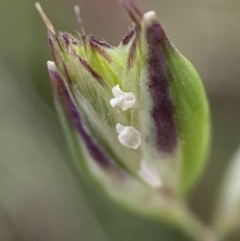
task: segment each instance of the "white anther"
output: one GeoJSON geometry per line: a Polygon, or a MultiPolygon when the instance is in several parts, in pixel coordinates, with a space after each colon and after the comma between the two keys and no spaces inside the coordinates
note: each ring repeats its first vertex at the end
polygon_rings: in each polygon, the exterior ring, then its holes
{"type": "Polygon", "coordinates": [[[116,86],[112,88],[112,92],[114,96],[115,97],[110,100],[110,104],[114,107],[117,105],[121,107],[123,111],[124,111],[130,108],[135,104],[136,100],[135,95],[131,92],[124,92],[120,89],[119,85],[116,85],[116,86]]]}
{"type": "Polygon", "coordinates": [[[162,184],[159,173],[158,172],[154,167],[149,165],[150,164],[143,160],[141,162],[141,167],[138,173],[147,183],[154,187],[158,187],[162,186],[162,184]]]}
{"type": "Polygon", "coordinates": [[[119,135],[118,136],[118,140],[119,140],[122,145],[123,143],[123,145],[133,149],[137,149],[139,146],[141,142],[140,134],[134,127],[130,126],[124,126],[119,123],[116,126],[116,130],[119,135]]]}

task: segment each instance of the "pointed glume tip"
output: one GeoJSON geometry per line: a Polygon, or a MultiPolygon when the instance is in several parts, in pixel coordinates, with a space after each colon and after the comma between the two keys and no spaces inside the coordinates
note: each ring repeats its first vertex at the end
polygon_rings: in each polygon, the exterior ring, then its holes
{"type": "Polygon", "coordinates": [[[58,71],[56,66],[54,62],[52,61],[47,61],[47,65],[51,81],[52,85],[53,85],[54,89],[59,89],[60,85],[59,87],[58,71]]]}
{"type": "MultiPolygon", "coordinates": [[[[57,68],[54,62],[52,61],[47,61],[47,66],[51,77],[52,75],[52,73],[57,73],[57,71],[58,73],[57,68]]],[[[53,84],[55,81],[55,79],[53,78],[51,78],[53,84]]]]}
{"type": "Polygon", "coordinates": [[[56,70],[56,66],[54,62],[52,61],[47,61],[47,63],[48,69],[55,70],[56,70]]]}
{"type": "Polygon", "coordinates": [[[36,8],[43,20],[47,27],[53,35],[56,35],[56,32],[51,22],[47,16],[46,15],[41,6],[39,2],[36,2],[35,5],[36,8]]]}
{"type": "Polygon", "coordinates": [[[157,15],[155,11],[150,11],[146,13],[143,15],[143,22],[146,23],[144,24],[148,26],[152,25],[153,22],[157,22],[159,21],[157,15]]]}

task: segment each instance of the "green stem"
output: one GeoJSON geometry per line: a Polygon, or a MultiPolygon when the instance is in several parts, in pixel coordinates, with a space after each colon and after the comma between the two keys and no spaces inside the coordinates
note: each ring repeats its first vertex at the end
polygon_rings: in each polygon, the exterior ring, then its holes
{"type": "Polygon", "coordinates": [[[197,241],[220,241],[220,239],[217,233],[210,227],[209,227],[202,223],[202,221],[197,218],[189,209],[185,204],[181,204],[183,205],[180,205],[180,212],[178,212],[177,219],[177,225],[181,227],[182,230],[190,237],[194,240],[197,241]]]}

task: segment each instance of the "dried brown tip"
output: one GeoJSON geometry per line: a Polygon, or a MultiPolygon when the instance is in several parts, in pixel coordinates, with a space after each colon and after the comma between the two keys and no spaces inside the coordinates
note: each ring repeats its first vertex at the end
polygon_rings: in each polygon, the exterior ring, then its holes
{"type": "Polygon", "coordinates": [[[74,9],[78,25],[80,34],[82,39],[83,44],[85,48],[86,51],[86,37],[85,30],[84,30],[82,18],[81,19],[80,7],[76,5],[75,7],[74,5],[74,9]]]}
{"type": "Polygon", "coordinates": [[[133,1],[130,1],[129,4],[134,11],[136,15],[137,14],[140,18],[141,20],[143,16],[143,13],[141,11],[133,1]]]}
{"type": "Polygon", "coordinates": [[[52,24],[49,19],[44,12],[41,6],[37,1],[35,4],[35,6],[36,8],[42,18],[48,29],[55,37],[56,33],[56,32],[52,24]]]}
{"type": "Polygon", "coordinates": [[[139,29],[140,27],[141,29],[141,23],[143,15],[141,11],[139,9],[135,4],[133,1],[128,1],[122,0],[124,1],[121,1],[123,8],[126,10],[130,17],[139,29]]]}

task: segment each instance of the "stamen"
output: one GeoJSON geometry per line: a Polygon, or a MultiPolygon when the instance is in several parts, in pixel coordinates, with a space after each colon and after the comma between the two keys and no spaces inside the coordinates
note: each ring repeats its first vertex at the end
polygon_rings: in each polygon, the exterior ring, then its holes
{"type": "Polygon", "coordinates": [[[152,186],[157,188],[158,187],[162,186],[162,184],[159,173],[157,171],[154,167],[149,165],[150,164],[143,160],[141,162],[141,168],[138,173],[146,182],[152,186]]]}
{"type": "Polygon", "coordinates": [[[127,147],[134,149],[137,149],[141,143],[140,133],[133,127],[131,126],[124,126],[119,123],[116,126],[117,133],[119,134],[118,137],[118,141],[119,139],[120,143],[127,147]]]}
{"type": "Polygon", "coordinates": [[[133,107],[136,101],[135,95],[131,92],[124,92],[120,89],[119,85],[116,85],[116,86],[112,88],[112,92],[114,96],[115,97],[110,100],[110,104],[114,107],[117,105],[121,107],[124,112],[126,110],[133,107]]]}

